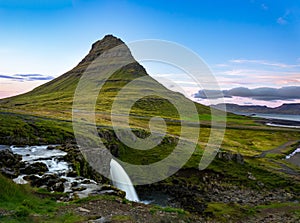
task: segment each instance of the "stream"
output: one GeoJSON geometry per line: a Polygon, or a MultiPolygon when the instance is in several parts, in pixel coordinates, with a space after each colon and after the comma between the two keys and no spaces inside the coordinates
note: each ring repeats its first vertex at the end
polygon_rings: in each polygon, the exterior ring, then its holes
{"type": "MultiPolygon", "coordinates": [[[[75,176],[69,176],[73,171],[71,165],[63,160],[63,157],[68,153],[53,148],[56,146],[29,146],[23,147],[11,146],[10,149],[14,154],[18,154],[22,156],[22,161],[26,163],[26,165],[41,163],[46,164],[48,171],[42,174],[20,174],[17,178],[13,179],[15,183],[21,184],[25,184],[29,182],[25,179],[34,175],[35,178],[46,179],[50,179],[49,181],[56,179],[61,179],[55,184],[63,184],[62,188],[64,193],[68,193],[71,198],[75,196],[81,198],[87,197],[92,194],[101,194],[108,193],[114,191],[106,190],[102,190],[102,185],[98,184],[94,181],[83,177],[75,176]]],[[[45,187],[46,185],[40,186],[45,187]]]]}

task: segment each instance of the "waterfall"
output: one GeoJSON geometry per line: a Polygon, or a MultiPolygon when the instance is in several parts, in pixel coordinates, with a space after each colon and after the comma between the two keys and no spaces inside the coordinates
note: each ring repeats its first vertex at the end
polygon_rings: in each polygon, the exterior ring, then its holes
{"type": "Polygon", "coordinates": [[[110,173],[113,185],[119,189],[122,190],[126,192],[126,199],[133,201],[139,201],[139,199],[135,190],[134,186],[133,186],[131,181],[125,170],[123,168],[118,162],[112,159],[111,158],[110,167],[110,173]]]}

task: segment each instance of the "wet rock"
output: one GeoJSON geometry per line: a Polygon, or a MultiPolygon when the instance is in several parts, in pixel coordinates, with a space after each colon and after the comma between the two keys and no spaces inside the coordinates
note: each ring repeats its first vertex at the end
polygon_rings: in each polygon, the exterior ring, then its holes
{"type": "Polygon", "coordinates": [[[55,146],[51,146],[51,145],[47,147],[47,150],[53,150],[57,148],[55,146]]]}
{"type": "Polygon", "coordinates": [[[13,154],[10,150],[6,149],[7,150],[1,150],[0,153],[0,172],[6,176],[10,178],[14,178],[18,176],[19,174],[19,170],[20,168],[25,166],[25,164],[26,163],[22,162],[22,156],[15,154],[13,154]]]}
{"type": "Polygon", "coordinates": [[[66,180],[59,177],[58,175],[54,174],[48,174],[41,177],[34,175],[25,176],[24,178],[25,180],[30,182],[31,186],[36,187],[45,187],[50,191],[63,192],[64,190],[64,184],[63,184],[66,180]]]}
{"type": "Polygon", "coordinates": [[[77,177],[78,175],[76,171],[71,171],[67,173],[67,177],[77,177]]]}
{"type": "Polygon", "coordinates": [[[0,170],[2,174],[6,176],[7,177],[12,179],[17,177],[18,175],[18,174],[15,169],[6,167],[2,167],[0,170]]]}
{"type": "Polygon", "coordinates": [[[112,195],[117,196],[123,198],[125,198],[126,194],[127,193],[111,185],[102,185],[100,190],[94,193],[97,194],[101,194],[112,195]]]}
{"type": "Polygon", "coordinates": [[[61,180],[60,182],[58,182],[53,185],[48,189],[51,191],[60,192],[64,192],[65,187],[64,189],[64,184],[61,180]]]}
{"type": "Polygon", "coordinates": [[[0,153],[0,166],[3,167],[3,166],[6,167],[10,167],[17,164],[22,160],[22,156],[14,154],[9,150],[8,149],[6,150],[1,150],[0,153]]]}
{"type": "Polygon", "coordinates": [[[88,189],[86,187],[82,186],[78,187],[72,187],[72,191],[82,191],[88,189]]]}
{"type": "Polygon", "coordinates": [[[48,171],[48,169],[47,165],[41,162],[38,162],[31,164],[24,168],[19,171],[23,174],[29,174],[27,175],[34,174],[43,174],[48,171]]]}
{"type": "MultiPolygon", "coordinates": [[[[106,171],[101,169],[97,171],[97,168],[107,168],[106,172],[107,171],[109,171],[108,166],[109,168],[109,164],[108,161],[102,160],[101,161],[101,157],[106,157],[99,153],[103,152],[101,149],[89,149],[91,148],[85,149],[81,148],[80,150],[77,145],[69,144],[66,145],[61,146],[57,149],[63,150],[61,151],[67,152],[67,155],[63,157],[64,161],[65,161],[71,164],[72,168],[76,173],[77,176],[82,176],[87,178],[92,179],[99,183],[109,182],[108,181],[108,179],[104,178],[100,173],[102,171],[106,171]],[[86,159],[83,157],[82,152],[86,155],[86,159]],[[90,165],[91,162],[93,166],[90,165]],[[88,159],[90,163],[87,161],[88,159]]],[[[105,152],[109,153],[107,149],[105,152]]],[[[75,175],[75,173],[72,174],[75,175]]]]}

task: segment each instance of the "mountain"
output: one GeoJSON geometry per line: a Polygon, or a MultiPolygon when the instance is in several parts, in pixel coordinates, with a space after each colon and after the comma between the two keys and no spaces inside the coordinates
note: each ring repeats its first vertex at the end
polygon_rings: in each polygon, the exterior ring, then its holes
{"type": "MultiPolygon", "coordinates": [[[[284,104],[280,106],[274,108],[266,107],[268,106],[248,105],[226,104],[226,111],[238,114],[243,113],[253,113],[272,114],[279,114],[296,115],[300,115],[300,103],[292,103],[290,104],[284,104]]],[[[217,104],[219,105],[214,105],[213,107],[218,109],[224,106],[224,104],[217,104]]]]}
{"type": "MultiPolygon", "coordinates": [[[[42,85],[27,93],[20,95],[0,100],[0,109],[25,114],[31,114],[70,120],[72,113],[72,105],[75,91],[80,79],[90,66],[97,66],[97,69],[106,69],[118,62],[116,57],[123,57],[127,59],[131,62],[118,70],[106,80],[99,78],[87,87],[93,92],[98,92],[97,86],[102,82],[105,81],[102,87],[97,101],[96,110],[103,119],[107,119],[106,115],[110,113],[116,95],[126,86],[128,91],[123,91],[121,100],[125,101],[129,98],[135,98],[147,92],[147,96],[143,97],[136,101],[130,112],[137,116],[147,116],[160,115],[168,118],[179,119],[178,113],[172,104],[166,99],[156,96],[157,94],[172,98],[182,105],[191,101],[179,93],[171,91],[149,76],[144,68],[134,60],[129,49],[122,40],[111,35],[107,35],[101,40],[95,42],[89,52],[76,67],[47,83],[42,85]],[[108,55],[111,59],[108,64],[103,64],[105,54],[115,47],[122,47],[113,55],[108,55]],[[135,80],[137,81],[136,85],[126,85],[135,80]],[[138,81],[140,77],[145,77],[142,81],[138,81]],[[104,57],[97,61],[98,57],[104,57]],[[100,64],[94,64],[95,62],[100,64]]],[[[198,110],[202,114],[210,114],[210,108],[199,104],[195,104],[198,110]]],[[[119,109],[117,113],[123,113],[119,109]]],[[[93,78],[91,74],[89,78],[93,78]]]]}

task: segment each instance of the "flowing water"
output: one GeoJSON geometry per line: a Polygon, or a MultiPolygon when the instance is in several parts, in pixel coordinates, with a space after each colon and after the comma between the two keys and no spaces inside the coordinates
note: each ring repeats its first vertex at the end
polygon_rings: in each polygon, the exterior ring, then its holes
{"type": "Polygon", "coordinates": [[[117,188],[126,192],[126,197],[128,200],[135,201],[139,201],[139,199],[134,187],[129,177],[126,172],[120,164],[116,161],[112,159],[110,163],[110,173],[113,184],[117,188]]]}
{"type": "MultiPolygon", "coordinates": [[[[31,146],[21,147],[11,146],[10,149],[13,153],[18,154],[22,156],[22,160],[28,164],[32,164],[38,162],[46,164],[48,171],[43,175],[52,174],[56,174],[61,178],[65,180],[64,185],[64,192],[72,194],[76,193],[76,195],[80,198],[86,197],[91,194],[101,194],[101,185],[98,185],[95,181],[81,177],[69,177],[68,173],[72,171],[71,165],[63,160],[63,157],[68,154],[63,151],[55,149],[48,149],[48,146],[31,146]],[[83,190],[77,192],[76,188],[83,188],[83,190]]],[[[114,160],[111,160],[110,165],[110,172],[113,183],[115,187],[126,192],[126,199],[133,201],[139,201],[137,194],[128,175],[119,163],[114,160]]],[[[21,184],[25,184],[29,183],[23,178],[27,175],[21,175],[14,179],[14,182],[21,184]]],[[[35,175],[38,177],[43,177],[40,175],[35,175]]],[[[3,147],[3,149],[7,149],[7,147],[3,147]]]]}
{"type": "MultiPolygon", "coordinates": [[[[63,160],[63,157],[68,154],[60,150],[54,149],[49,150],[47,146],[31,146],[21,147],[11,146],[10,149],[13,153],[18,154],[22,156],[22,160],[28,164],[32,164],[38,162],[46,164],[48,171],[43,175],[47,175],[56,174],[61,178],[65,180],[64,185],[64,192],[71,195],[75,193],[80,198],[86,197],[90,194],[95,194],[100,193],[101,186],[94,181],[93,180],[81,177],[69,177],[68,173],[72,171],[71,165],[63,160]],[[81,188],[81,191],[77,191],[77,188],[81,188]]],[[[29,183],[23,177],[27,175],[21,175],[14,179],[14,183],[23,184],[29,183]]],[[[38,177],[43,177],[40,175],[36,175],[34,175],[38,177]]]]}

